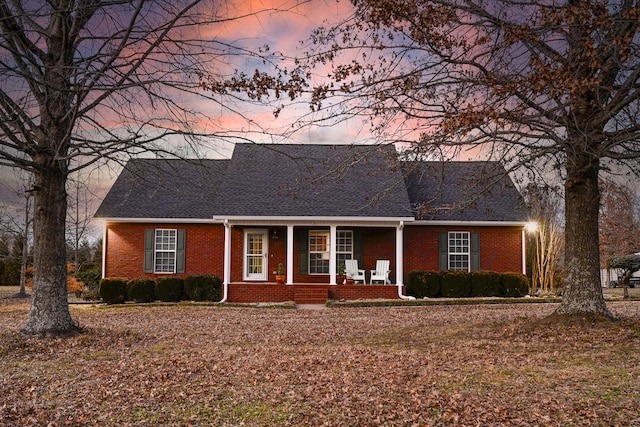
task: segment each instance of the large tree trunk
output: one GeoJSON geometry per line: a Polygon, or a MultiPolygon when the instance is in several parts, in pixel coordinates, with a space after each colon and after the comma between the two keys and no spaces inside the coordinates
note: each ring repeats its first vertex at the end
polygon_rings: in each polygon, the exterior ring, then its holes
{"type": "Polygon", "coordinates": [[[28,319],[24,328],[25,332],[37,334],[66,334],[76,331],[77,327],[70,316],[67,295],[67,283],[65,229],[66,209],[67,200],[65,187],[67,174],[65,163],[52,160],[45,165],[48,169],[37,173],[35,187],[34,232],[34,268],[32,301],[28,319]]]}
{"type": "Polygon", "coordinates": [[[557,309],[557,314],[566,315],[580,315],[612,317],[605,303],[600,282],[599,264],[599,247],[598,226],[599,204],[599,186],[598,182],[599,164],[598,160],[588,154],[586,150],[580,152],[580,146],[575,152],[568,153],[567,166],[567,177],[565,183],[566,230],[565,235],[565,268],[564,291],[561,306],[557,309]]]}

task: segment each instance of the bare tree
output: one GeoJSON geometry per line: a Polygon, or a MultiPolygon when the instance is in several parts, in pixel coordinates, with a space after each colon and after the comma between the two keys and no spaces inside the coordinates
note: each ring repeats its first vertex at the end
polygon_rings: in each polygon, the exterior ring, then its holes
{"type": "Polygon", "coordinates": [[[562,205],[560,197],[555,189],[547,185],[542,186],[531,183],[524,189],[524,194],[532,220],[535,221],[536,227],[532,232],[533,247],[532,268],[532,293],[555,294],[556,275],[560,268],[559,261],[562,244],[562,205]]]}
{"type": "Polygon", "coordinates": [[[637,237],[640,233],[640,205],[638,197],[630,186],[610,180],[606,180],[601,183],[601,190],[600,225],[599,229],[600,243],[601,267],[605,267],[607,261],[614,256],[623,256],[635,253],[640,251],[640,244],[637,237]]]}
{"type": "MultiPolygon", "coordinates": [[[[0,165],[23,169],[33,174],[36,179],[32,188],[35,205],[34,232],[34,283],[31,307],[24,331],[31,333],[64,334],[77,330],[69,313],[66,288],[65,224],[67,209],[66,185],[69,174],[88,166],[102,164],[108,160],[123,161],[126,157],[152,151],[158,156],[168,156],[176,152],[200,155],[207,147],[205,141],[216,141],[230,134],[216,124],[215,117],[197,108],[196,96],[205,96],[201,81],[214,81],[226,65],[225,59],[248,53],[234,47],[221,36],[216,38],[210,34],[223,33],[224,25],[256,12],[240,13],[224,2],[201,0],[51,0],[46,2],[23,0],[0,0],[0,128],[0,165]],[[183,143],[178,149],[175,141],[183,143]]],[[[219,111],[228,111],[227,104],[208,92],[209,104],[217,102],[219,111]]]]}
{"type": "MultiPolygon", "coordinates": [[[[419,153],[440,157],[479,153],[504,162],[511,171],[524,168],[539,174],[554,172],[564,183],[565,213],[565,294],[556,314],[610,316],[599,281],[598,214],[600,193],[598,184],[601,174],[626,168],[638,175],[640,171],[640,114],[639,0],[597,1],[580,0],[525,2],[510,0],[431,0],[409,2],[397,0],[353,0],[354,10],[352,17],[334,26],[325,26],[314,31],[308,57],[298,59],[298,65],[281,73],[282,78],[269,86],[294,98],[309,90],[313,112],[300,119],[302,124],[319,120],[344,120],[351,117],[366,118],[382,140],[395,140],[419,153]],[[328,80],[311,85],[310,78],[320,69],[328,80]]],[[[239,75],[227,83],[234,90],[249,90],[252,96],[265,92],[264,77],[239,75]]]]}
{"type": "Polygon", "coordinates": [[[72,249],[73,255],[74,273],[78,272],[80,268],[80,256],[81,243],[91,236],[94,229],[92,222],[92,218],[95,208],[94,204],[97,199],[89,187],[89,177],[76,176],[75,178],[70,178],[68,182],[68,196],[67,233],[69,245],[72,249]]]}
{"type": "Polygon", "coordinates": [[[629,298],[628,285],[631,277],[635,272],[640,271],[640,255],[632,254],[630,255],[626,255],[613,257],[607,260],[607,268],[615,268],[618,272],[623,288],[623,298],[629,298]]]}
{"type": "Polygon", "coordinates": [[[0,230],[13,236],[13,242],[20,245],[19,255],[20,275],[19,283],[20,289],[16,297],[23,298],[29,296],[26,292],[27,273],[29,257],[29,245],[32,240],[32,235],[31,231],[33,220],[33,196],[31,190],[33,183],[33,177],[23,172],[18,172],[19,181],[12,190],[14,194],[15,203],[11,206],[7,205],[3,207],[4,212],[0,221],[0,230]]]}

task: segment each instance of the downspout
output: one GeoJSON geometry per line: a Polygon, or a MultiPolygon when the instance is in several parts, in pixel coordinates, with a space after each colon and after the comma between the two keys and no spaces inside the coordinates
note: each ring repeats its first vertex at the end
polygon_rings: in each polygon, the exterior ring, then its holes
{"type": "Polygon", "coordinates": [[[527,252],[526,243],[526,238],[525,227],[523,227],[522,232],[522,238],[521,236],[522,242],[522,272],[525,276],[527,274],[526,265],[526,250],[527,252]]]}
{"type": "Polygon", "coordinates": [[[397,273],[396,278],[396,282],[398,293],[398,298],[405,300],[415,300],[415,297],[402,294],[403,288],[403,272],[404,268],[403,241],[403,237],[404,221],[400,221],[399,225],[397,226],[396,233],[396,267],[397,273]]]}
{"type": "Polygon", "coordinates": [[[103,280],[106,276],[105,275],[106,270],[107,242],[107,238],[108,234],[107,229],[108,225],[105,221],[103,229],[102,243],[101,266],[101,277],[103,280]]]}
{"type": "Polygon", "coordinates": [[[225,230],[224,240],[223,281],[223,298],[218,302],[223,303],[227,302],[228,296],[228,287],[230,279],[230,264],[231,230],[228,220],[224,220],[224,232],[225,230]]]}

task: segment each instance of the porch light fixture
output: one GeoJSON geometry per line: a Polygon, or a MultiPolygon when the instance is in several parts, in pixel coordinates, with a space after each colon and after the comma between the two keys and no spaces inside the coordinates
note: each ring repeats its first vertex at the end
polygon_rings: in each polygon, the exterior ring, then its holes
{"type": "Polygon", "coordinates": [[[525,228],[528,233],[533,233],[537,232],[538,228],[538,223],[534,221],[530,221],[525,224],[525,228]]]}
{"type": "Polygon", "coordinates": [[[278,240],[279,236],[278,235],[277,230],[275,227],[273,230],[272,236],[272,240],[278,240]]]}

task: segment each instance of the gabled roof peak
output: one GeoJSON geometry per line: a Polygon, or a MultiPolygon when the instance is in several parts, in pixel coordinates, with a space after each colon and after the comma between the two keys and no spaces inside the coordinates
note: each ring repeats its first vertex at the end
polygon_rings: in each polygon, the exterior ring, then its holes
{"type": "Polygon", "coordinates": [[[214,217],[297,218],[305,217],[370,219],[415,217],[419,219],[476,221],[526,221],[520,195],[499,162],[457,161],[448,162],[403,160],[393,145],[319,144],[261,144],[244,143],[236,145],[231,160],[134,159],[129,162],[105,198],[95,216],[104,218],[209,219],[214,217]],[[481,183],[492,184],[481,190],[481,183]]]}

